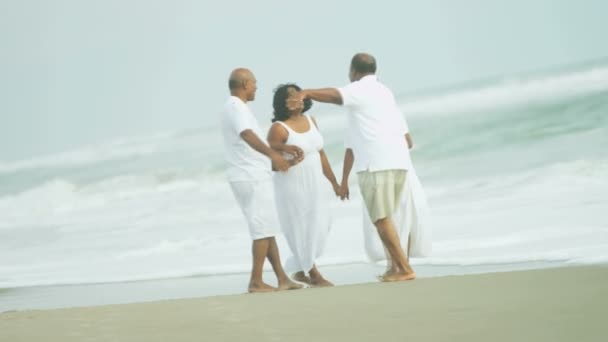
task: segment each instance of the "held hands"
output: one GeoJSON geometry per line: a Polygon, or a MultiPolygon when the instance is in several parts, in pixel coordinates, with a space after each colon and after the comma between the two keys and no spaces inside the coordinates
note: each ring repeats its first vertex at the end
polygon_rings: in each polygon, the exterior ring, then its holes
{"type": "Polygon", "coordinates": [[[350,199],[350,191],[348,188],[348,182],[343,182],[342,185],[338,186],[337,189],[334,185],[334,191],[336,192],[336,196],[340,197],[341,200],[350,199]]]}
{"type": "Polygon", "coordinates": [[[347,182],[340,185],[337,184],[337,183],[333,185],[334,191],[336,195],[336,196],[340,197],[340,199],[344,201],[345,199],[348,200],[349,198],[349,189],[348,184],[347,182]]]}
{"type": "Polygon", "coordinates": [[[333,183],[332,185],[334,192],[337,197],[340,197],[340,187],[337,183],[333,183]]]}

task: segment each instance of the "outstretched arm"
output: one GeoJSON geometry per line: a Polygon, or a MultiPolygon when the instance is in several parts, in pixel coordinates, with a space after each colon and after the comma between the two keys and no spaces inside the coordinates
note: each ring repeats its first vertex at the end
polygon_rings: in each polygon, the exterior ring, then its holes
{"type": "Polygon", "coordinates": [[[321,89],[309,89],[303,90],[298,93],[302,96],[302,100],[303,100],[308,98],[318,102],[329,103],[340,105],[344,103],[341,95],[339,91],[335,88],[323,88],[321,89]]]}
{"type": "Polygon", "coordinates": [[[278,153],[272,149],[267,145],[250,129],[246,129],[240,133],[241,138],[250,146],[255,150],[271,159],[272,165],[273,170],[286,171],[290,166],[289,162],[282,158],[279,153],[278,153]]]}
{"type": "Polygon", "coordinates": [[[319,152],[321,160],[323,173],[326,178],[328,179],[331,184],[333,189],[337,196],[340,196],[340,187],[335,176],[324,150],[320,150],[319,152]]]}

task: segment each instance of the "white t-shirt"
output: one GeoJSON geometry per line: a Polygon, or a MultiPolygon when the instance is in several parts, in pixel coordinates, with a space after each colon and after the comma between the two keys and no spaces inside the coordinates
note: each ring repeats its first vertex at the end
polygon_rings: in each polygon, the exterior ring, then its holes
{"type": "Polygon", "coordinates": [[[346,147],[352,149],[355,157],[354,168],[355,172],[400,169],[407,170],[411,168],[411,160],[405,136],[409,129],[404,117],[397,105],[392,91],[378,81],[376,75],[368,75],[359,80],[339,89],[344,105],[348,110],[348,121],[349,129],[345,142],[346,147]]]}
{"type": "Polygon", "coordinates": [[[243,181],[255,181],[270,178],[272,173],[270,160],[265,156],[252,148],[241,138],[240,133],[249,129],[255,133],[264,141],[259,125],[251,110],[242,100],[232,95],[227,101],[222,112],[221,122],[225,153],[227,164],[227,177],[230,182],[243,181]]]}

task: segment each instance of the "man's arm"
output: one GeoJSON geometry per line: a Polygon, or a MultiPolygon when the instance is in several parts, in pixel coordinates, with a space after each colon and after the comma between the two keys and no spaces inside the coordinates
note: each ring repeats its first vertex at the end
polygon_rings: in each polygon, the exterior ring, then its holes
{"type": "Polygon", "coordinates": [[[351,148],[347,148],[345,152],[343,167],[343,172],[340,189],[340,197],[342,200],[349,199],[349,194],[348,179],[354,163],[354,156],[353,152],[351,148]]]}
{"type": "Polygon", "coordinates": [[[297,146],[285,144],[280,145],[274,146],[270,146],[275,150],[279,152],[283,152],[289,154],[294,157],[289,161],[292,162],[292,166],[302,161],[304,157],[304,154],[301,148],[297,146]]]}
{"type": "Polygon", "coordinates": [[[240,133],[241,138],[250,146],[255,150],[271,159],[273,169],[281,171],[287,171],[290,165],[289,162],[282,158],[277,152],[273,150],[267,145],[250,129],[246,129],[240,133]]]}
{"type": "Polygon", "coordinates": [[[323,88],[321,89],[309,89],[303,90],[298,93],[302,96],[302,100],[303,100],[308,98],[318,102],[326,103],[330,103],[339,105],[343,105],[343,100],[341,95],[339,91],[335,88],[323,88]]]}
{"type": "Polygon", "coordinates": [[[406,141],[408,145],[408,148],[411,149],[412,149],[413,145],[413,141],[410,134],[408,133],[406,133],[405,136],[406,141]]]}

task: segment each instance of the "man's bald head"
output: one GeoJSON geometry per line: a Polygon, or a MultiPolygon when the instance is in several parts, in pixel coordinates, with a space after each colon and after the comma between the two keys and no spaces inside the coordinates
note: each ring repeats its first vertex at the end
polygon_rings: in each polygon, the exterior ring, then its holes
{"type": "Polygon", "coordinates": [[[353,56],[351,63],[351,70],[359,74],[366,75],[371,74],[375,74],[377,67],[375,58],[371,55],[367,53],[358,53],[353,56]]]}
{"type": "Polygon", "coordinates": [[[231,72],[229,80],[229,88],[232,95],[240,98],[244,101],[252,101],[255,99],[255,95],[257,88],[257,81],[253,73],[249,69],[243,68],[237,68],[231,72]]]}
{"type": "Polygon", "coordinates": [[[240,88],[242,88],[245,82],[254,80],[255,78],[253,74],[249,69],[243,68],[237,68],[232,71],[229,78],[229,89],[234,90],[240,88]]]}

